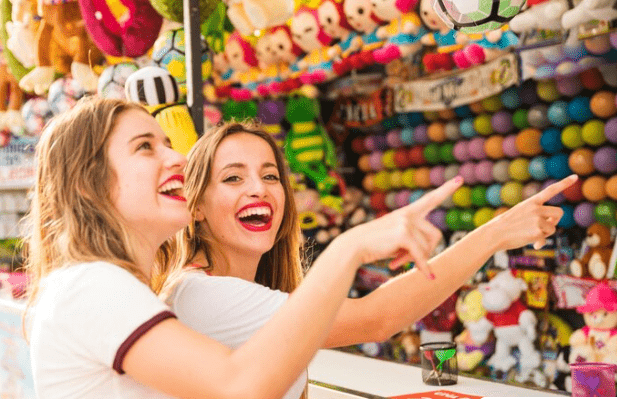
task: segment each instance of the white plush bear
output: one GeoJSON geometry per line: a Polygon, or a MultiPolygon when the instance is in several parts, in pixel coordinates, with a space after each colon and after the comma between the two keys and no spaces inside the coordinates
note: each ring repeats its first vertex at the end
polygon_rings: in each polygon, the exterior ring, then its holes
{"type": "Polygon", "coordinates": [[[481,284],[478,288],[482,295],[482,304],[487,311],[486,318],[492,323],[496,339],[496,345],[495,352],[487,363],[499,371],[506,372],[516,364],[516,360],[510,351],[517,346],[520,351],[520,371],[519,378],[524,381],[540,363],[541,359],[540,353],[535,348],[533,343],[536,337],[536,327],[537,321],[533,312],[527,308],[519,298],[522,292],[527,291],[527,285],[523,279],[516,278],[511,271],[507,270],[497,274],[489,283],[481,284]]]}

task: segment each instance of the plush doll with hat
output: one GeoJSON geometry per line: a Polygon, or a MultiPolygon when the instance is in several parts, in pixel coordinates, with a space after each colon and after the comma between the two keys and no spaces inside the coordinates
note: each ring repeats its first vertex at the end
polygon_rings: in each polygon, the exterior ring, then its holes
{"type": "Polygon", "coordinates": [[[414,10],[417,4],[417,0],[373,0],[373,7],[375,15],[379,18],[386,21],[390,21],[388,25],[379,28],[377,32],[378,37],[387,40],[383,48],[375,50],[373,54],[376,61],[383,64],[386,64],[396,59],[409,56],[421,50],[422,46],[420,39],[426,32],[418,15],[414,10]]]}
{"type": "Polygon", "coordinates": [[[582,313],[586,326],[573,332],[569,340],[571,348],[570,359],[571,363],[586,362],[599,362],[617,364],[617,295],[607,283],[601,282],[589,291],[585,299],[585,304],[576,308],[577,312],[582,313]]]}
{"type": "MultiPolygon", "coordinates": [[[[36,38],[37,47],[35,63],[35,68],[20,80],[19,85],[25,92],[34,92],[40,95],[46,92],[53,81],[56,71],[52,63],[51,49],[56,48],[61,58],[70,60],[70,72],[75,80],[88,92],[95,92],[98,84],[98,75],[91,69],[90,65],[99,63],[103,59],[102,54],[92,42],[85,28],[78,2],[74,0],[63,2],[56,2],[52,0],[39,0],[39,13],[41,19],[36,38]]],[[[66,73],[69,72],[63,68],[57,72],[66,73]]]]}
{"type": "Polygon", "coordinates": [[[187,154],[197,139],[197,133],[187,106],[183,103],[179,103],[179,89],[177,83],[171,74],[165,69],[153,66],[149,66],[136,71],[128,77],[125,86],[126,98],[134,102],[141,102],[157,121],[171,142],[173,149],[185,155],[187,154]]]}
{"type": "Polygon", "coordinates": [[[486,318],[492,324],[496,340],[495,352],[487,363],[498,371],[506,372],[516,365],[516,358],[511,354],[512,348],[518,348],[520,352],[520,371],[518,378],[522,381],[526,380],[541,363],[541,356],[534,346],[537,320],[533,312],[526,307],[520,298],[522,292],[527,291],[527,285],[523,279],[516,278],[511,270],[506,270],[499,273],[487,283],[480,284],[478,288],[482,296],[482,304],[487,311],[486,318]]]}
{"type": "Polygon", "coordinates": [[[588,247],[587,252],[579,259],[573,260],[570,264],[570,273],[576,277],[591,277],[598,280],[603,279],[606,275],[612,251],[611,238],[610,230],[604,225],[599,223],[595,223],[587,228],[587,235],[585,239],[585,243],[588,247]]]}

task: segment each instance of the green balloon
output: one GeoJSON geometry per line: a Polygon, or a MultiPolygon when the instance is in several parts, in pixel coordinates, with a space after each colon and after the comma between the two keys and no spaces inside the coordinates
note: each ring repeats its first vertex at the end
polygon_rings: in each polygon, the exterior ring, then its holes
{"type": "Polygon", "coordinates": [[[454,158],[453,152],[454,144],[452,143],[447,143],[440,146],[439,153],[442,162],[447,163],[452,163],[456,161],[455,156],[454,158]]]}
{"type": "Polygon", "coordinates": [[[486,195],[486,187],[481,185],[479,185],[472,188],[471,196],[472,204],[478,207],[481,207],[486,205],[487,204],[486,195]]]}
{"type": "Polygon", "coordinates": [[[456,208],[451,208],[453,209],[448,210],[446,214],[446,225],[452,230],[458,230],[462,229],[461,222],[461,210],[456,208]]]}
{"type": "Polygon", "coordinates": [[[426,159],[429,164],[436,164],[440,162],[440,149],[438,144],[434,143],[427,144],[423,151],[424,158],[426,159]]]}
{"type": "Polygon", "coordinates": [[[602,201],[595,207],[594,212],[595,217],[598,222],[606,225],[613,226],[617,225],[616,215],[617,209],[617,203],[610,201],[602,201]]]}
{"type": "Polygon", "coordinates": [[[475,226],[473,219],[474,215],[474,211],[471,209],[463,209],[460,215],[461,223],[461,228],[465,230],[472,230],[476,227],[475,226]]]}
{"type": "Polygon", "coordinates": [[[526,109],[518,109],[518,110],[514,112],[512,120],[513,120],[513,124],[520,130],[524,129],[528,127],[529,127],[527,111],[526,109]]]}

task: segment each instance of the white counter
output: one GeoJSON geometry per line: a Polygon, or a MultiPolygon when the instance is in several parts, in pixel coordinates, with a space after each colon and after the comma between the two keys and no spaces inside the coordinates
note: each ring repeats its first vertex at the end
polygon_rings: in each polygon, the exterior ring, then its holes
{"type": "MultiPolygon", "coordinates": [[[[442,387],[425,385],[421,380],[421,367],[375,359],[333,350],[320,350],[311,363],[308,370],[310,380],[353,390],[369,394],[385,397],[440,390],[447,390],[465,394],[481,396],[547,397],[552,396],[564,396],[557,393],[523,388],[507,384],[459,376],[457,384],[442,387]]],[[[328,396],[322,394],[321,390],[311,386],[309,393],[309,399],[320,399],[328,396]]]]}

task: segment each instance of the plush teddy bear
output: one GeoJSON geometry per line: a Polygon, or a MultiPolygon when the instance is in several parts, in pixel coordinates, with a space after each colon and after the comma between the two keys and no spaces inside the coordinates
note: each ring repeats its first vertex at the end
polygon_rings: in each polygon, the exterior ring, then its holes
{"type": "Polygon", "coordinates": [[[414,10],[417,4],[417,0],[372,0],[372,3],[375,15],[382,20],[391,21],[387,25],[379,28],[377,32],[377,36],[382,39],[386,39],[386,43],[383,48],[375,50],[373,54],[376,61],[382,64],[386,64],[396,59],[409,56],[416,53],[421,50],[422,46],[420,39],[426,32],[417,13],[414,10]]]}
{"type": "Polygon", "coordinates": [[[456,303],[456,314],[465,327],[465,330],[454,339],[457,344],[457,361],[459,369],[463,371],[471,371],[477,367],[483,360],[494,352],[495,346],[495,340],[491,333],[492,325],[485,317],[487,313],[482,304],[482,294],[476,289],[459,296],[456,303]]]}
{"type": "Polygon", "coordinates": [[[541,356],[534,346],[537,320],[533,312],[526,307],[520,299],[521,293],[527,289],[527,285],[523,279],[515,277],[511,269],[499,273],[487,283],[480,284],[478,288],[482,296],[482,304],[487,311],[486,318],[492,324],[496,340],[495,352],[488,361],[488,365],[499,371],[506,372],[516,364],[516,360],[511,353],[512,348],[518,347],[520,354],[520,380],[525,380],[541,362],[541,356]]]}
{"type": "Polygon", "coordinates": [[[591,277],[598,280],[603,279],[606,275],[612,251],[610,230],[605,225],[598,223],[593,223],[587,230],[587,236],[584,241],[589,248],[582,258],[573,260],[570,264],[570,273],[576,277],[591,277]]]}
{"type": "Polygon", "coordinates": [[[571,349],[570,358],[571,363],[586,362],[600,362],[617,364],[617,295],[609,285],[603,282],[598,284],[589,291],[585,299],[585,304],[576,308],[577,312],[582,313],[586,326],[573,332],[569,340],[571,349]]]}
{"type": "Polygon", "coordinates": [[[52,47],[57,49],[61,58],[71,60],[70,71],[74,79],[88,92],[95,92],[98,84],[98,75],[91,70],[90,65],[99,63],[103,58],[102,54],[89,37],[84,24],[78,2],[74,0],[60,3],[56,3],[52,0],[41,0],[39,4],[39,12],[41,19],[36,38],[37,47],[35,63],[35,68],[22,78],[19,83],[20,87],[27,92],[34,92],[39,95],[44,94],[54,80],[55,69],[52,63],[51,51],[52,47]]]}

